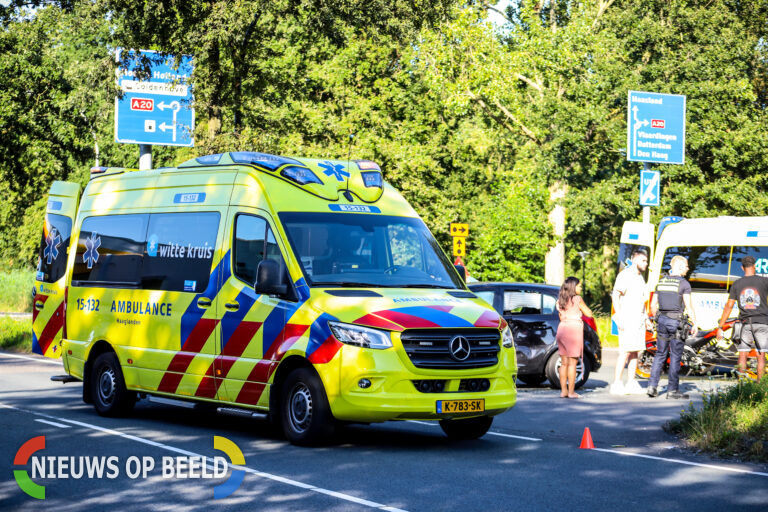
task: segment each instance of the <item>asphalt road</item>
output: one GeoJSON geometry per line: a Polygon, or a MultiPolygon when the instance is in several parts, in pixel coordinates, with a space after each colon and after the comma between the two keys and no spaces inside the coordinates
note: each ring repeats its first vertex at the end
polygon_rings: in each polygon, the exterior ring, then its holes
{"type": "MultiPolygon", "coordinates": [[[[478,441],[451,443],[436,424],[425,422],[396,422],[344,428],[331,445],[320,448],[298,448],[286,443],[263,419],[223,413],[204,413],[187,407],[143,400],[129,418],[105,419],[81,401],[81,383],[52,383],[49,376],[63,374],[61,365],[0,354],[0,510],[206,510],[213,506],[222,510],[317,511],[405,510],[409,511],[574,510],[736,510],[768,510],[768,467],[717,460],[683,450],[676,439],[662,431],[662,422],[675,417],[687,403],[643,396],[619,397],[608,395],[606,386],[613,369],[610,363],[591,378],[582,400],[564,400],[547,387],[520,388],[518,406],[496,419],[490,433],[478,441]],[[27,440],[45,435],[45,449],[33,456],[116,457],[119,474],[116,478],[34,478],[35,483],[46,486],[44,502],[25,495],[15,481],[13,470],[32,471],[32,464],[14,465],[14,455],[27,440]],[[244,453],[246,473],[242,485],[228,498],[213,500],[213,488],[227,479],[162,478],[162,458],[195,455],[211,458],[224,455],[213,447],[214,435],[232,440],[244,453]],[[152,460],[155,467],[145,477],[129,478],[125,466],[131,456],[152,460]],[[590,427],[596,450],[578,449],[585,425],[590,427]]],[[[695,403],[700,403],[700,392],[721,384],[701,380],[683,383],[695,403]]],[[[607,364],[616,355],[608,351],[607,364]]]]}

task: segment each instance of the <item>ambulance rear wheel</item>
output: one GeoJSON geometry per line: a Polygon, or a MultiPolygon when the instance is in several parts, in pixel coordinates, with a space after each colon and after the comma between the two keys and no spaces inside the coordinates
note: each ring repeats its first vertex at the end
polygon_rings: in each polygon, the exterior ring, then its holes
{"type": "Polygon", "coordinates": [[[308,368],[299,368],[292,371],[287,377],[282,386],[283,393],[281,399],[281,416],[283,432],[287,439],[293,444],[303,446],[317,445],[330,437],[334,429],[334,422],[323,385],[318,376],[314,371],[308,368]]]}
{"type": "Polygon", "coordinates": [[[449,439],[456,440],[470,440],[477,439],[485,435],[491,427],[494,417],[486,416],[472,418],[462,419],[440,420],[440,426],[449,439]]]}
{"type": "Polygon", "coordinates": [[[94,361],[90,380],[92,397],[95,408],[100,415],[110,417],[124,415],[132,409],[136,401],[136,395],[126,389],[124,379],[117,356],[111,352],[100,354],[94,361]]]}

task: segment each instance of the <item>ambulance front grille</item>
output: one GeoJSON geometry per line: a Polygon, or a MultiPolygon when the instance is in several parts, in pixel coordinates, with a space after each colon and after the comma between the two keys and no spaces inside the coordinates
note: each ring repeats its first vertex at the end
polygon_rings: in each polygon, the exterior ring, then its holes
{"type": "MultiPolygon", "coordinates": [[[[402,332],[401,339],[403,346],[413,365],[418,368],[429,369],[466,369],[490,367],[498,364],[498,353],[500,349],[500,332],[496,329],[473,329],[410,329],[402,332]],[[469,356],[462,360],[458,360],[451,355],[450,346],[451,340],[458,335],[469,341],[469,356]]],[[[461,359],[464,354],[459,354],[461,359]]]]}

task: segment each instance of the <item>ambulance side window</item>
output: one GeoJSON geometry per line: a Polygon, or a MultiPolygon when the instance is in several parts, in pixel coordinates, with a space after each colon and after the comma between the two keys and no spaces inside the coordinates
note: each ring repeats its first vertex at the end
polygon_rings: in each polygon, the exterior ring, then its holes
{"type": "Polygon", "coordinates": [[[67,251],[70,241],[72,222],[70,218],[62,215],[52,214],[46,214],[45,223],[40,245],[37,272],[37,280],[49,283],[57,282],[65,273],[67,261],[67,251]]]}
{"type": "Polygon", "coordinates": [[[743,276],[743,272],[741,268],[741,259],[745,256],[751,256],[755,258],[755,270],[757,275],[768,277],[768,246],[734,246],[730,271],[731,277],[731,284],[734,280],[743,276]]]}
{"type": "Polygon", "coordinates": [[[251,286],[256,282],[256,271],[259,263],[264,259],[265,243],[268,227],[265,219],[253,215],[239,214],[236,218],[235,224],[234,247],[234,275],[251,286]]]}
{"type": "Polygon", "coordinates": [[[101,286],[138,287],[140,283],[141,266],[145,243],[146,231],[149,215],[145,214],[129,214],[125,215],[110,215],[89,217],[84,220],[79,235],[76,256],[72,279],[73,286],[101,286]]]}
{"type": "MultiPolygon", "coordinates": [[[[661,272],[665,274],[669,272],[671,260],[675,255],[682,255],[688,260],[689,272],[687,278],[693,290],[726,291],[729,279],[729,267],[731,246],[682,246],[680,247],[669,247],[664,254],[661,272]]],[[[730,274],[740,275],[740,270],[737,262],[736,269],[731,265],[730,274]]]]}
{"type": "Polygon", "coordinates": [[[142,288],[145,289],[202,293],[207,288],[214,256],[220,218],[219,212],[185,212],[183,213],[159,213],[150,215],[142,272],[142,288]]]}

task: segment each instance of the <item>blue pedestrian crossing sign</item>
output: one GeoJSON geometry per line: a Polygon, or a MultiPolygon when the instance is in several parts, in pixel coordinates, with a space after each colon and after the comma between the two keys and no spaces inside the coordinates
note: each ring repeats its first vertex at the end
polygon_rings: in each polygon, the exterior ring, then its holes
{"type": "Polygon", "coordinates": [[[118,83],[123,95],[115,100],[115,141],[119,143],[194,147],[194,126],[195,116],[190,80],[193,70],[192,57],[183,55],[177,67],[174,56],[147,50],[118,50],[117,59],[120,64],[117,71],[118,83]],[[137,70],[142,69],[142,62],[149,62],[149,78],[141,77],[137,70]]]}
{"type": "Polygon", "coordinates": [[[685,128],[686,96],[635,91],[629,91],[627,118],[627,159],[631,161],[673,164],[684,164],[685,142],[685,128]]]}
{"type": "Polygon", "coordinates": [[[641,171],[640,190],[640,206],[659,206],[660,194],[660,171],[644,170],[641,171]]]}

